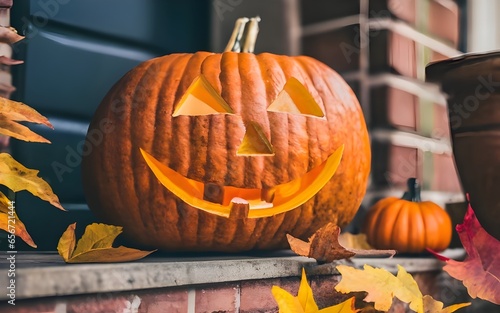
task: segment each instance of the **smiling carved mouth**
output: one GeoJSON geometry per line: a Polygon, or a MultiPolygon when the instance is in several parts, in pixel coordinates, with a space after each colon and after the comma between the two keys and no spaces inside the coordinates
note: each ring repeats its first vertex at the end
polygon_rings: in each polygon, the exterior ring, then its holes
{"type": "Polygon", "coordinates": [[[147,164],[157,178],[168,190],[191,206],[207,212],[221,216],[233,218],[258,218],[267,217],[292,210],[300,206],[317,194],[334,175],[340,163],[344,148],[343,144],[322,163],[301,177],[286,183],[263,189],[255,188],[241,188],[230,186],[219,186],[214,184],[201,182],[187,178],[166,166],[142,149],[140,150],[147,164]],[[215,193],[215,197],[211,196],[215,193]]]}

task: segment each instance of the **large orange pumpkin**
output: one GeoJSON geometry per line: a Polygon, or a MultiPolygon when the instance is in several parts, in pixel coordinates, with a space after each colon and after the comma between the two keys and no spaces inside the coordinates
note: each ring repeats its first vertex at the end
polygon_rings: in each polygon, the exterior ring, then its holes
{"type": "Polygon", "coordinates": [[[447,248],[451,242],[452,234],[452,224],[451,219],[446,211],[434,202],[428,201],[421,201],[420,190],[419,184],[415,178],[410,178],[407,183],[408,185],[408,191],[404,194],[402,198],[391,197],[383,198],[373,205],[368,212],[365,218],[365,222],[363,227],[369,244],[378,249],[394,249],[399,252],[414,253],[419,253],[424,252],[427,248],[437,251],[441,251],[447,248]]]}
{"type": "Polygon", "coordinates": [[[258,21],[240,19],[227,52],[221,53],[199,52],[192,54],[173,54],[146,61],[130,71],[109,91],[97,110],[88,131],[82,166],[83,183],[89,207],[104,222],[123,226],[126,237],[137,244],[168,250],[215,251],[233,251],[282,248],[286,246],[286,232],[304,239],[329,221],[343,226],[352,219],[365,193],[370,166],[370,148],[367,130],[360,106],[351,89],[337,73],[319,61],[305,56],[291,57],[266,53],[252,54],[258,21]],[[257,195],[262,198],[263,207],[245,198],[257,195]],[[217,207],[244,208],[236,212],[218,211],[217,207]],[[278,197],[282,205],[273,204],[278,197]],[[342,160],[337,167],[344,146],[342,160]]]}

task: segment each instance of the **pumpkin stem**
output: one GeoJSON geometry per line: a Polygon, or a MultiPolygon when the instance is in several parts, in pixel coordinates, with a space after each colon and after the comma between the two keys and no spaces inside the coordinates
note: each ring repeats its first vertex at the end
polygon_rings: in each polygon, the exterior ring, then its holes
{"type": "Polygon", "coordinates": [[[421,202],[421,189],[417,179],[415,178],[409,178],[407,181],[408,192],[407,190],[403,195],[402,199],[414,202],[421,202]]]}
{"type": "Polygon", "coordinates": [[[259,30],[258,23],[262,20],[258,17],[248,18],[244,17],[236,20],[234,29],[227,45],[224,52],[244,52],[253,53],[257,37],[259,30]]]}

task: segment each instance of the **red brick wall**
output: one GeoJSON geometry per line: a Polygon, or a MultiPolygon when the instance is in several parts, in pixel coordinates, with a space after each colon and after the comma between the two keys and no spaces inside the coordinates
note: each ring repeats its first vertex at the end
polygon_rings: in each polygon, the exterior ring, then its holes
{"type": "Polygon", "coordinates": [[[301,4],[302,10],[302,52],[323,61],[343,75],[355,91],[363,108],[372,138],[373,161],[372,182],[368,190],[378,193],[385,190],[404,189],[406,179],[414,175],[422,181],[423,189],[459,195],[462,191],[455,169],[451,149],[441,149],[444,144],[450,146],[448,116],[445,102],[435,86],[425,83],[424,70],[428,62],[444,59],[460,53],[456,49],[459,39],[459,12],[457,4],[451,0],[389,0],[347,1],[334,0],[328,1],[312,1],[302,0],[301,4]],[[381,141],[374,133],[381,132],[402,132],[418,136],[418,140],[409,140],[403,143],[392,141],[391,136],[381,141]],[[401,87],[391,82],[395,80],[403,83],[401,87]],[[437,139],[439,144],[434,144],[437,139]]]}
{"type": "MultiPolygon", "coordinates": [[[[299,277],[290,277],[199,286],[195,286],[180,288],[170,288],[131,292],[114,293],[28,300],[16,300],[16,306],[12,306],[5,303],[0,304],[0,312],[5,313],[140,313],[271,313],[278,313],[277,305],[271,293],[272,286],[277,285],[296,296],[299,284],[299,277]]],[[[453,283],[454,280],[440,272],[424,272],[413,275],[424,295],[428,294],[449,304],[466,300],[463,286],[453,283]]],[[[318,306],[322,308],[342,302],[352,296],[338,293],[333,289],[340,279],[340,275],[314,276],[308,278],[318,306]]],[[[397,313],[410,312],[406,304],[396,301],[389,312],[397,313]]],[[[357,300],[356,304],[357,308],[368,305],[361,300],[365,296],[361,293],[356,293],[357,300]]]]}

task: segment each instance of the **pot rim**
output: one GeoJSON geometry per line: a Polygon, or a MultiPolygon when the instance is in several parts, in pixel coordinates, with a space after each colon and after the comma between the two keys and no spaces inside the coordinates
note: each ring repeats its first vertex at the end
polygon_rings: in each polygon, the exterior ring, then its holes
{"type": "Polygon", "coordinates": [[[450,71],[463,66],[486,61],[492,58],[500,58],[500,50],[496,50],[492,51],[478,53],[476,52],[465,53],[448,59],[432,62],[427,65],[425,69],[426,81],[431,82],[440,82],[445,74],[450,71]]]}

